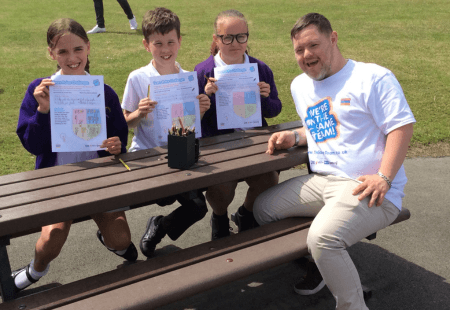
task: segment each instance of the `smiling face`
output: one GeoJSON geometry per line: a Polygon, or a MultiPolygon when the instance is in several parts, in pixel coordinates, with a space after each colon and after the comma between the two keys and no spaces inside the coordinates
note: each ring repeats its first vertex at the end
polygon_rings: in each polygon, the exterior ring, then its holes
{"type": "Polygon", "coordinates": [[[147,51],[151,53],[153,57],[153,65],[156,69],[161,75],[165,74],[174,73],[175,66],[175,63],[177,56],[181,43],[181,36],[179,39],[175,28],[169,32],[165,34],[155,33],[151,34],[148,38],[148,42],[146,39],[143,39],[143,43],[147,51]]]}
{"type": "Polygon", "coordinates": [[[341,67],[340,65],[341,57],[335,57],[335,55],[340,55],[337,45],[337,33],[334,31],[329,35],[319,32],[318,28],[314,25],[310,25],[299,32],[294,36],[292,40],[294,48],[296,60],[301,69],[311,78],[318,81],[322,80],[336,73],[341,67]]]}
{"type": "Polygon", "coordinates": [[[57,40],[56,45],[52,48],[49,47],[48,50],[52,59],[57,61],[59,66],[61,67],[61,74],[66,75],[85,75],[85,68],[88,58],[90,51],[90,46],[89,42],[86,43],[82,38],[74,34],[70,33],[65,33],[53,40],[57,40]]]}
{"type": "MultiPolygon", "coordinates": [[[[233,64],[238,64],[244,62],[244,54],[246,50],[247,46],[247,42],[242,44],[237,42],[235,38],[232,43],[227,45],[222,43],[221,38],[213,34],[213,39],[216,43],[219,48],[219,54],[223,61],[228,65],[233,64]]],[[[248,29],[245,21],[239,18],[231,17],[223,17],[218,21],[217,26],[217,35],[236,35],[240,33],[247,33],[248,29]]]]}

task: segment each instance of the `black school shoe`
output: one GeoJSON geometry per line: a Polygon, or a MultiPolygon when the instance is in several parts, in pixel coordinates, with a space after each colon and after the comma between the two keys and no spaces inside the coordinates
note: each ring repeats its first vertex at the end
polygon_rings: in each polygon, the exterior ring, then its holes
{"type": "Polygon", "coordinates": [[[212,229],[212,235],[211,239],[212,241],[229,236],[230,236],[230,231],[229,220],[227,216],[217,218],[216,216],[215,218],[213,213],[211,216],[210,224],[212,229]]]}
{"type": "Polygon", "coordinates": [[[11,275],[13,279],[15,291],[15,293],[17,293],[22,290],[23,290],[32,284],[37,282],[38,280],[33,279],[29,271],[30,266],[28,263],[28,265],[14,271],[12,271],[11,275]],[[26,286],[22,288],[18,288],[15,283],[15,279],[21,272],[25,272],[27,278],[29,282],[26,286]]]}
{"type": "Polygon", "coordinates": [[[117,253],[116,254],[116,250],[110,249],[105,245],[100,231],[99,229],[97,232],[97,237],[102,244],[111,252],[112,252],[118,256],[123,258],[130,262],[134,262],[137,260],[138,254],[137,250],[133,242],[131,242],[125,253],[121,255],[117,253]]]}
{"type": "Polygon", "coordinates": [[[325,283],[319,270],[314,262],[309,262],[307,268],[307,272],[306,276],[304,276],[302,280],[294,286],[294,290],[297,294],[304,295],[311,295],[315,294],[321,290],[325,285],[325,283]]]}
{"type": "Polygon", "coordinates": [[[146,229],[141,239],[140,244],[140,248],[142,253],[147,257],[151,257],[154,253],[157,244],[165,237],[166,233],[161,224],[161,219],[164,217],[160,215],[161,216],[156,216],[150,217],[147,223],[146,229]]]}
{"type": "Polygon", "coordinates": [[[253,212],[248,211],[244,211],[245,213],[243,216],[241,213],[241,208],[245,208],[242,205],[232,216],[231,218],[238,228],[238,232],[240,232],[254,228],[258,227],[259,225],[256,221],[253,215],[253,212]]]}

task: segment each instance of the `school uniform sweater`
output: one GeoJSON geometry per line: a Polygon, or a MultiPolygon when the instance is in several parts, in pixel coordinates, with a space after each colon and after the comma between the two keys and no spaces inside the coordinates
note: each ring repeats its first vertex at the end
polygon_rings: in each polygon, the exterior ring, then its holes
{"type": "MultiPolygon", "coordinates": [[[[50,113],[44,114],[37,111],[38,103],[34,97],[33,93],[35,88],[39,85],[44,78],[40,78],[35,80],[29,85],[22,103],[20,110],[17,128],[16,132],[25,149],[36,156],[36,160],[35,169],[50,167],[55,166],[57,158],[57,153],[52,152],[51,139],[51,134],[50,113]]],[[[111,137],[118,136],[122,144],[121,152],[126,154],[126,149],[128,134],[128,128],[122,112],[118,97],[114,90],[109,86],[105,84],[104,87],[106,116],[107,134],[107,138],[111,137]]],[[[111,155],[108,151],[98,151],[98,156],[101,157],[111,155]]]]}

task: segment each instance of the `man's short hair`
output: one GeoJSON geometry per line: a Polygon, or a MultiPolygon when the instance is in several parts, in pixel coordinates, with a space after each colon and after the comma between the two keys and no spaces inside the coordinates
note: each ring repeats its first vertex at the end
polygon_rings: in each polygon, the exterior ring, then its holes
{"type": "Polygon", "coordinates": [[[177,15],[170,10],[162,7],[147,11],[144,15],[142,23],[142,31],[145,39],[148,41],[149,36],[155,33],[166,34],[175,29],[177,33],[178,38],[182,37],[181,36],[180,29],[180,21],[177,15]]]}
{"type": "Polygon", "coordinates": [[[315,25],[318,29],[320,33],[330,35],[333,31],[331,25],[331,24],[328,19],[324,16],[318,13],[309,13],[297,20],[297,21],[291,30],[291,41],[295,36],[296,34],[300,32],[305,28],[311,25],[315,25]]]}

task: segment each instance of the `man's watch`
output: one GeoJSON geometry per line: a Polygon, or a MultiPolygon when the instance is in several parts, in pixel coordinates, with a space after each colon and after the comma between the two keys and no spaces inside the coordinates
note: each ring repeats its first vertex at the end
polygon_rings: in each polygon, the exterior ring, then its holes
{"type": "Polygon", "coordinates": [[[292,130],[292,133],[293,131],[295,137],[295,141],[294,146],[298,146],[299,140],[300,142],[300,137],[298,132],[296,130],[292,130]]]}

